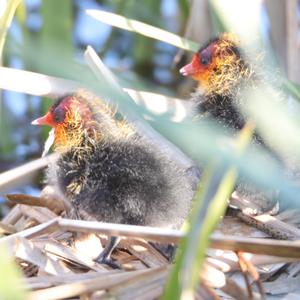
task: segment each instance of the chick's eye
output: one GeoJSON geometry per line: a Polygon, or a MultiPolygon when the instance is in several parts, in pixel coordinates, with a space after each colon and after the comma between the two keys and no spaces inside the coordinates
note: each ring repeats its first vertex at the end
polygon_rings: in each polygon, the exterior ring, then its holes
{"type": "Polygon", "coordinates": [[[208,65],[210,61],[210,58],[206,55],[201,55],[200,60],[201,64],[204,65],[208,65]]]}
{"type": "Polygon", "coordinates": [[[55,109],[53,113],[53,118],[56,123],[59,123],[64,121],[65,117],[65,110],[61,108],[59,108],[59,107],[55,109]]]}
{"type": "Polygon", "coordinates": [[[201,58],[201,64],[203,65],[207,65],[208,64],[208,60],[205,58],[201,58]]]}

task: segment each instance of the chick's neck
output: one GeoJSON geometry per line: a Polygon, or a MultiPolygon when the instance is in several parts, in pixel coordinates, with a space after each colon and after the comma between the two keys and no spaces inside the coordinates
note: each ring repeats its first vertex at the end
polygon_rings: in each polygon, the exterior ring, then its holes
{"type": "Polygon", "coordinates": [[[197,111],[201,113],[200,116],[205,117],[209,116],[218,120],[223,126],[238,129],[240,129],[244,126],[245,122],[243,115],[240,111],[240,106],[244,104],[247,98],[246,95],[246,91],[254,85],[256,81],[256,76],[251,67],[240,58],[221,62],[217,62],[207,76],[206,81],[198,81],[198,87],[195,93],[192,94],[192,98],[196,106],[197,111]]]}

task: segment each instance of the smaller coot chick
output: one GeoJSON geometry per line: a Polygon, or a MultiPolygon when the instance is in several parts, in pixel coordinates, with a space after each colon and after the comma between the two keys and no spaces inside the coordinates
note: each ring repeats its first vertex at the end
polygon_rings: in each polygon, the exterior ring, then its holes
{"type": "MultiPolygon", "coordinates": [[[[210,119],[216,122],[221,128],[236,131],[241,130],[250,118],[240,109],[245,105],[248,100],[246,91],[252,90],[258,87],[263,80],[249,61],[244,53],[236,36],[230,33],[224,33],[211,40],[194,54],[191,62],[180,69],[180,73],[185,76],[189,76],[198,82],[198,86],[195,92],[191,94],[191,99],[194,103],[197,122],[198,121],[210,119]]],[[[262,190],[255,185],[252,181],[241,176],[238,181],[236,187],[236,192],[240,198],[244,199],[249,202],[257,203],[262,208],[253,211],[253,213],[267,211],[272,209],[276,203],[275,197],[276,191],[262,190]]],[[[280,164],[282,163],[280,158],[271,146],[262,137],[256,130],[250,147],[259,146],[268,153],[280,164]]],[[[246,211],[251,213],[251,209],[246,211]]]]}

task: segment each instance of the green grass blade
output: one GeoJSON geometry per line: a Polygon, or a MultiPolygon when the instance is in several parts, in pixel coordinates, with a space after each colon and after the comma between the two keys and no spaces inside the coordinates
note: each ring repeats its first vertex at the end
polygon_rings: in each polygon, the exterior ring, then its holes
{"type": "Polygon", "coordinates": [[[297,101],[300,101],[300,85],[296,84],[289,80],[284,76],[282,78],[283,86],[284,90],[289,94],[294,97],[297,101]]]}
{"type": "Polygon", "coordinates": [[[219,175],[217,169],[221,166],[217,163],[212,163],[210,167],[205,171],[201,187],[198,191],[195,200],[195,204],[188,227],[189,232],[182,242],[180,250],[176,258],[176,262],[166,286],[162,300],[188,299],[192,299],[193,292],[199,280],[199,273],[202,268],[209,243],[209,238],[212,231],[214,229],[226,207],[226,201],[231,192],[234,185],[236,175],[235,171],[231,169],[225,173],[221,182],[218,182],[219,175]],[[216,185],[220,185],[216,193],[211,192],[216,185]],[[203,216],[205,209],[207,213],[203,222],[203,216]],[[208,208],[205,206],[211,202],[208,208]]]}
{"type": "MultiPolygon", "coordinates": [[[[52,45],[59,45],[59,48],[55,54],[62,55],[61,51],[65,55],[73,55],[74,51],[72,41],[73,17],[73,12],[72,1],[68,0],[63,1],[57,0],[53,0],[49,1],[42,1],[41,12],[43,20],[43,24],[40,38],[41,40],[40,42],[42,47],[49,47],[52,45]],[[55,14],[55,22],[52,20],[55,14]]],[[[57,50],[52,46],[52,51],[57,50]]],[[[54,59],[54,57],[50,59],[54,59]]]]}
{"type": "MultiPolygon", "coordinates": [[[[212,232],[218,223],[221,217],[224,213],[227,206],[227,200],[232,192],[237,175],[234,166],[228,166],[226,162],[217,160],[212,162],[205,172],[201,184],[195,197],[195,203],[187,226],[189,231],[181,243],[181,251],[178,252],[175,265],[166,286],[162,300],[189,299],[194,299],[193,294],[196,287],[199,281],[199,275],[205,259],[206,251],[209,245],[209,239],[212,232]]],[[[253,128],[251,124],[248,124],[241,133],[237,142],[236,149],[236,154],[239,155],[247,145],[253,133],[253,128]]]]}
{"type": "Polygon", "coordinates": [[[118,107],[120,107],[122,112],[125,115],[134,122],[134,121],[138,120],[143,122],[141,117],[136,112],[137,108],[133,101],[128,94],[124,92],[118,83],[117,80],[113,74],[104,64],[93,48],[90,45],[85,52],[85,59],[88,65],[91,69],[99,81],[103,86],[107,86],[105,90],[101,90],[102,94],[108,102],[113,102],[113,99],[118,99],[118,107]]]}
{"type": "Polygon", "coordinates": [[[177,35],[153,26],[146,24],[142,22],[130,19],[117,14],[112,13],[99,10],[86,10],[86,13],[97,20],[102,22],[119,28],[138,33],[145,36],[173,45],[179,48],[187,50],[196,52],[200,46],[197,43],[181,37],[177,35]]]}
{"type": "MultiPolygon", "coordinates": [[[[3,51],[8,29],[9,29],[11,23],[16,10],[21,0],[12,0],[6,1],[6,5],[3,6],[3,11],[0,10],[0,65],[2,65],[3,51]]],[[[0,145],[0,151],[2,155],[10,153],[14,146],[14,145],[10,138],[10,130],[11,126],[8,117],[4,115],[2,102],[0,105],[0,134],[1,138],[0,145]]]]}
{"type": "Polygon", "coordinates": [[[22,300],[26,299],[25,287],[20,285],[21,272],[16,265],[11,257],[9,257],[7,253],[7,249],[2,246],[0,248],[0,270],[2,275],[0,282],[0,300],[22,300]]]}
{"type": "Polygon", "coordinates": [[[7,4],[3,14],[0,11],[0,15],[2,15],[2,17],[0,19],[0,64],[2,61],[2,54],[5,41],[7,33],[8,28],[9,28],[13,18],[15,11],[21,0],[9,0],[11,1],[7,1],[7,4]]]}

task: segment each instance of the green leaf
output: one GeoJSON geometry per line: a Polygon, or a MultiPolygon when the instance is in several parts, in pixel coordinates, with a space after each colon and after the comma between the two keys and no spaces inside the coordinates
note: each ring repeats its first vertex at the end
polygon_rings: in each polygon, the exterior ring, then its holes
{"type": "Polygon", "coordinates": [[[66,72],[74,54],[73,42],[72,41],[73,17],[73,9],[71,0],[59,1],[61,0],[42,0],[41,13],[43,22],[41,33],[37,38],[31,34],[27,36],[29,38],[25,41],[27,43],[25,60],[27,63],[33,70],[50,74],[57,74],[56,69],[62,69],[62,72],[66,72]],[[39,49],[39,56],[32,56],[32,53],[35,53],[36,49],[35,48],[39,49]]]}
{"type": "MultiPolygon", "coordinates": [[[[177,251],[176,263],[167,282],[165,291],[162,298],[164,300],[187,299],[194,299],[193,294],[196,287],[199,282],[199,275],[205,259],[211,233],[219,222],[222,215],[224,215],[229,197],[233,190],[237,174],[234,166],[229,166],[224,160],[214,159],[204,173],[201,183],[195,196],[193,209],[191,215],[188,220],[188,233],[182,241],[180,251],[177,251]]],[[[242,131],[238,139],[235,149],[236,155],[240,155],[248,143],[252,135],[254,127],[249,123],[242,131]]]]}
{"type": "Polygon", "coordinates": [[[300,85],[296,84],[289,80],[284,76],[282,78],[283,86],[284,90],[294,97],[297,101],[300,101],[300,85]]]}
{"type": "Polygon", "coordinates": [[[228,30],[222,19],[218,14],[214,6],[210,1],[209,4],[209,11],[211,16],[213,27],[215,32],[221,33],[222,32],[226,32],[228,30]]]}
{"type": "Polygon", "coordinates": [[[17,19],[20,23],[24,25],[26,21],[27,16],[27,12],[25,3],[22,1],[19,5],[17,9],[15,14],[17,19]]]}
{"type": "MultiPolygon", "coordinates": [[[[11,1],[7,1],[7,4],[1,18],[0,19],[0,65],[2,62],[2,54],[5,41],[7,33],[8,28],[9,28],[13,18],[15,11],[21,0],[9,0],[11,1]]],[[[1,16],[1,11],[0,14],[1,16]]]]}
{"type": "Polygon", "coordinates": [[[13,261],[11,257],[9,257],[5,248],[1,244],[0,251],[0,271],[2,275],[0,282],[0,300],[21,300],[26,299],[26,296],[24,286],[21,286],[20,282],[21,274],[20,270],[18,269],[16,265],[13,261]]]}
{"type": "Polygon", "coordinates": [[[59,0],[43,0],[42,3],[41,12],[43,19],[42,34],[41,35],[42,42],[59,44],[60,48],[60,52],[63,49],[72,53],[72,28],[73,24],[72,1],[68,0],[61,1],[59,0]]]}
{"type": "Polygon", "coordinates": [[[15,143],[12,139],[12,135],[13,127],[12,121],[9,117],[9,116],[5,110],[5,106],[1,102],[0,104],[0,137],[1,135],[0,144],[0,153],[3,159],[8,156],[10,156],[13,151],[15,147],[15,143]]]}
{"type": "Polygon", "coordinates": [[[144,23],[136,20],[129,19],[120,15],[99,10],[86,10],[86,13],[92,17],[104,23],[120,28],[130,31],[135,32],[154,39],[159,40],[183,49],[195,52],[198,50],[199,46],[197,43],[181,37],[177,35],[161,29],[144,23]]]}

